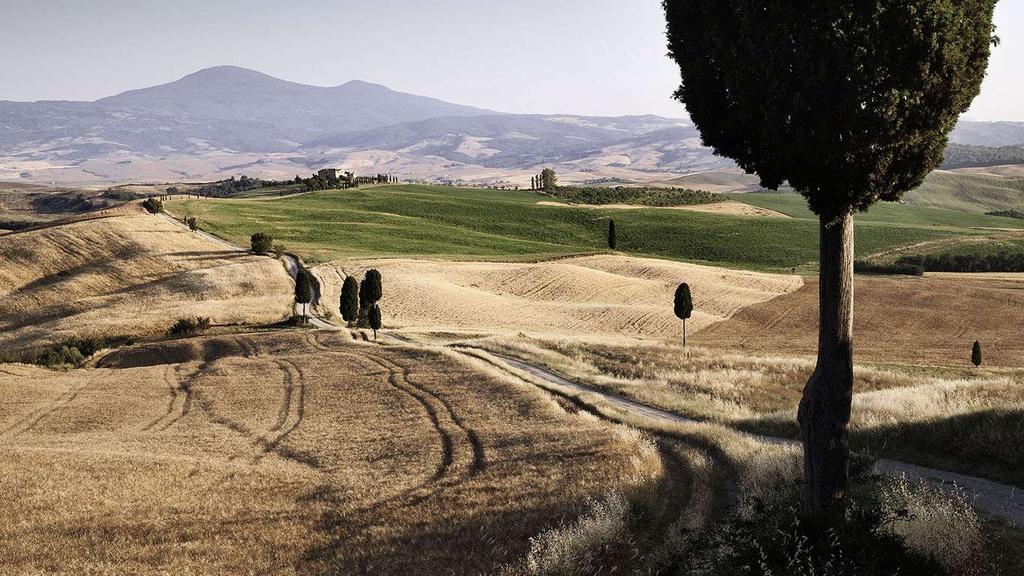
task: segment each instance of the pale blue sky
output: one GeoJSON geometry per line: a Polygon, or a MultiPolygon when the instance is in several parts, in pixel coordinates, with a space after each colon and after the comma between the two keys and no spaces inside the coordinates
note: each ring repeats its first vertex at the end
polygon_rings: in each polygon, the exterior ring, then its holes
{"type": "MultiPolygon", "coordinates": [[[[288,80],[319,85],[336,85],[355,78],[375,82],[400,90],[497,110],[522,113],[639,114],[683,115],[682,106],[669,98],[678,83],[677,71],[665,55],[664,24],[659,0],[306,0],[0,0],[0,100],[68,99],[90,100],[127,90],[171,81],[202,68],[223,64],[248,67],[288,80]]],[[[997,18],[1003,43],[996,51],[983,93],[968,116],[978,119],[1024,120],[1024,0],[1001,0],[997,18]]]]}

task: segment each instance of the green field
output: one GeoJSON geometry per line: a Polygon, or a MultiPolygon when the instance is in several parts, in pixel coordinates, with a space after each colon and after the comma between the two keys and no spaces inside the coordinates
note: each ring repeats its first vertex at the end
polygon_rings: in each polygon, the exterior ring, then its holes
{"type": "MultiPolygon", "coordinates": [[[[271,193],[257,199],[179,200],[168,203],[168,209],[177,216],[196,215],[203,229],[245,246],[253,232],[263,231],[313,263],[348,256],[424,256],[450,258],[509,259],[523,260],[605,250],[608,219],[616,219],[619,250],[634,254],[760,270],[786,270],[807,265],[817,259],[817,223],[802,205],[799,195],[743,195],[741,199],[794,215],[792,219],[732,216],[660,209],[615,210],[541,206],[536,203],[550,198],[533,193],[412,185],[387,185],[348,190],[334,190],[277,198],[271,193]]],[[[972,232],[968,228],[979,224],[1024,227],[1024,221],[918,209],[895,205],[860,216],[856,239],[858,256],[902,245],[941,239],[972,232]],[[968,219],[956,227],[957,217],[968,219]]]]}

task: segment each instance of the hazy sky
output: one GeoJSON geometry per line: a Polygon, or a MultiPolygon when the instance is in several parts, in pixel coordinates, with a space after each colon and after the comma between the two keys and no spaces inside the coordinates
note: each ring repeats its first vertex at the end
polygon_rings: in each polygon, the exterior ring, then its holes
{"type": "MultiPolygon", "coordinates": [[[[639,114],[683,115],[682,106],[669,98],[679,82],[676,69],[665,55],[664,22],[658,0],[250,0],[0,0],[0,100],[68,99],[91,100],[130,89],[168,82],[202,68],[223,64],[249,67],[286,80],[319,85],[336,85],[355,78],[375,82],[400,90],[507,112],[566,113],[604,115],[639,114]]],[[[1024,0],[1001,0],[997,18],[1003,43],[995,52],[986,86],[969,116],[979,120],[1024,120],[1024,0]]]]}

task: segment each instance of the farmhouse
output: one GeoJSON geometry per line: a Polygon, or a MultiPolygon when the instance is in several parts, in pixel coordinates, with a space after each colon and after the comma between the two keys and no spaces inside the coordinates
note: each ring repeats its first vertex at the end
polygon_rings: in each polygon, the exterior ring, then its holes
{"type": "Polygon", "coordinates": [[[318,176],[325,179],[329,181],[336,181],[341,179],[345,175],[341,170],[333,168],[326,168],[318,171],[318,176]]]}

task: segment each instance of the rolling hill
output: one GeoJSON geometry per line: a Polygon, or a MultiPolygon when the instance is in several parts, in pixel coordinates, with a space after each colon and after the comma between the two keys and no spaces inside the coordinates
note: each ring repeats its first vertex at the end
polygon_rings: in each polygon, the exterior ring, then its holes
{"type": "MultiPolygon", "coordinates": [[[[687,120],[650,116],[602,117],[506,114],[399,92],[360,80],[329,88],[293,83],[239,67],[220,66],[202,70],[166,84],[126,92],[91,102],[0,102],[0,179],[37,183],[85,184],[136,181],[151,182],[211,181],[244,174],[269,179],[289,179],[328,166],[364,173],[388,172],[408,180],[476,184],[528,185],[531,174],[541,165],[555,166],[566,182],[632,182],[669,181],[687,174],[734,168],[733,164],[703,147],[697,130],[687,120]]],[[[1024,142],[1024,123],[983,123],[962,121],[952,136],[952,143],[975,146],[1014,146],[1024,142]]],[[[992,156],[975,149],[973,155],[992,156]]]]}

